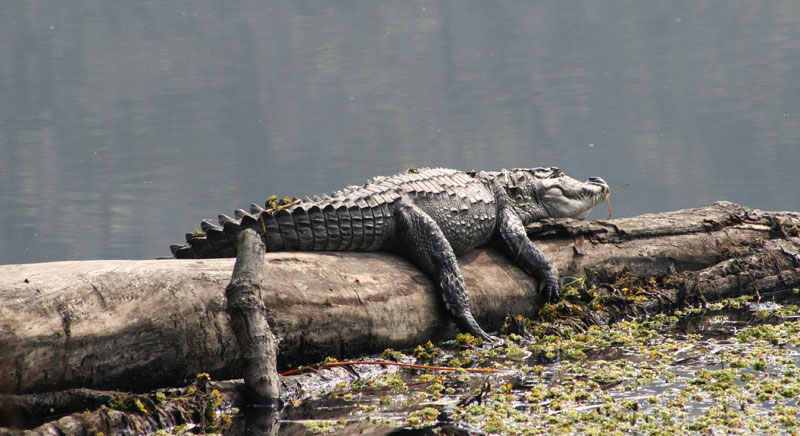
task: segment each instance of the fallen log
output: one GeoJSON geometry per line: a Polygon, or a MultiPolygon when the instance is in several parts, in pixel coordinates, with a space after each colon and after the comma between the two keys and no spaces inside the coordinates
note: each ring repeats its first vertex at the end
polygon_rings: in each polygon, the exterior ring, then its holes
{"type": "Polygon", "coordinates": [[[235,383],[218,384],[210,381],[207,374],[199,374],[195,382],[184,388],[163,389],[146,394],[133,394],[116,391],[102,391],[83,389],[74,389],[50,393],[18,395],[0,395],[0,409],[7,413],[14,412],[14,420],[0,421],[0,435],[51,436],[123,435],[153,434],[158,430],[168,430],[180,425],[191,425],[204,434],[218,433],[230,425],[230,417],[216,412],[241,396],[235,383]]]}
{"type": "MultiPolygon", "coordinates": [[[[39,392],[79,387],[141,391],[156,387],[183,384],[200,372],[210,372],[215,380],[241,376],[238,348],[225,309],[224,289],[231,277],[234,259],[211,260],[89,261],[0,266],[0,391],[11,393],[39,392]]],[[[642,280],[659,277],[672,288],[644,309],[615,306],[593,322],[608,322],[631,310],[658,310],[675,305],[756,292],[775,292],[800,286],[800,214],[787,212],[763,212],[728,203],[716,203],[709,207],[623,219],[594,221],[548,220],[529,227],[529,234],[564,277],[585,277],[594,284],[614,283],[622,274],[642,280]]],[[[261,287],[267,320],[280,341],[279,368],[322,360],[326,356],[345,357],[452,337],[457,333],[432,289],[429,279],[405,260],[384,253],[285,253],[266,253],[261,287]]],[[[472,309],[479,323],[490,331],[498,328],[508,314],[534,315],[538,309],[531,298],[537,283],[492,249],[478,249],[459,259],[471,296],[472,309]]]]}
{"type": "MultiPolygon", "coordinates": [[[[190,432],[258,435],[277,434],[280,409],[272,404],[252,404],[249,389],[241,379],[217,382],[209,379],[208,374],[201,374],[187,387],[171,387],[140,394],[112,391],[81,389],[22,395],[0,394],[0,436],[45,436],[50,435],[67,436],[152,434],[159,430],[166,430],[171,434],[181,434],[175,426],[196,427],[190,432]],[[242,407],[245,418],[234,421],[239,428],[229,429],[233,407],[242,407]]],[[[326,368],[287,377],[280,376],[280,398],[285,404],[328,394],[338,385],[373,378],[399,369],[380,365],[358,365],[348,368],[342,366],[326,368]]]]}

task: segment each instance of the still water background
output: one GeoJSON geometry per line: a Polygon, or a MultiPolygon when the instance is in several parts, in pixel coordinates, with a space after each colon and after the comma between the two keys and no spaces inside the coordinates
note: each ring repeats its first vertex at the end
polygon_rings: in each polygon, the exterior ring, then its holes
{"type": "MultiPolygon", "coordinates": [[[[94,0],[54,1],[11,1],[0,2],[0,263],[107,258],[152,258],[169,255],[168,247],[206,218],[263,200],[270,194],[298,196],[326,192],[415,166],[442,166],[466,169],[494,169],[528,166],[559,166],[576,179],[599,175],[612,185],[631,184],[612,196],[613,213],[618,217],[707,205],[716,200],[729,200],[760,209],[800,211],[800,1],[506,1],[254,1],[220,2],[205,0],[145,1],[94,0]]],[[[606,216],[603,206],[592,217],[606,216]]]]}

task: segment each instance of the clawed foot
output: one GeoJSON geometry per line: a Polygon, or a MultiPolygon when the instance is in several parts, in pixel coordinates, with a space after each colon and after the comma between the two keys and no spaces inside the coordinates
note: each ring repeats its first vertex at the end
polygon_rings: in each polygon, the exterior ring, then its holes
{"type": "Polygon", "coordinates": [[[551,302],[555,302],[560,299],[558,278],[552,273],[546,275],[539,280],[539,287],[538,291],[543,303],[551,302]]]}
{"type": "Polygon", "coordinates": [[[490,335],[484,331],[479,327],[478,327],[477,331],[469,332],[474,336],[480,339],[485,342],[496,346],[504,344],[504,340],[498,337],[490,335]]]}

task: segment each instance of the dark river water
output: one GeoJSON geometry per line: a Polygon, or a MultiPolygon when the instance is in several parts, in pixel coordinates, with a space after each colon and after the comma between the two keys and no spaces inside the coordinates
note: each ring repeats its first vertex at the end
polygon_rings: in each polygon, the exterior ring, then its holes
{"type": "MultiPolygon", "coordinates": [[[[151,258],[169,255],[168,244],[182,242],[184,233],[198,227],[200,220],[263,200],[271,194],[298,196],[326,192],[412,167],[439,166],[467,169],[557,166],[578,179],[599,175],[612,185],[631,184],[612,195],[613,214],[618,217],[707,205],[721,199],[761,209],[800,211],[800,1],[500,1],[213,1],[27,0],[0,3],[0,264],[76,259],[151,258]]],[[[601,206],[592,217],[604,217],[608,212],[601,206]]]]}

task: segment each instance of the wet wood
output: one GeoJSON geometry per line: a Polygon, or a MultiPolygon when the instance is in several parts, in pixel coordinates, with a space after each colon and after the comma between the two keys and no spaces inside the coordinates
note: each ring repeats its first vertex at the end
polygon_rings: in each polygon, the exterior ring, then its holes
{"type": "Polygon", "coordinates": [[[61,391],[47,392],[24,395],[12,395],[0,394],[0,427],[29,428],[36,426],[44,421],[60,416],[80,411],[95,409],[110,402],[118,392],[104,391],[85,389],[71,389],[61,391]]]}
{"type": "Polygon", "coordinates": [[[227,426],[226,419],[214,413],[226,402],[239,401],[241,396],[236,384],[223,385],[211,382],[205,373],[188,387],[165,389],[145,394],[134,394],[115,391],[104,391],[77,389],[51,393],[16,395],[0,395],[0,410],[4,411],[3,418],[7,418],[10,412],[17,412],[17,418],[10,422],[0,420],[0,436],[50,436],[129,435],[152,434],[159,430],[170,430],[179,425],[190,424],[205,433],[218,433],[227,426]]]}
{"type": "MultiPolygon", "coordinates": [[[[211,372],[213,379],[236,378],[243,373],[238,347],[227,313],[224,290],[230,280],[234,259],[211,260],[89,261],[0,266],[0,390],[13,393],[36,392],[80,387],[137,390],[179,385],[201,372],[211,372]]],[[[662,310],[666,307],[759,291],[762,295],[800,287],[799,214],[786,212],[770,213],[719,202],[710,207],[614,220],[584,221],[560,220],[537,223],[528,232],[561,273],[562,279],[584,276],[594,284],[613,283],[625,274],[644,280],[678,274],[668,293],[653,298],[652,306],[624,310],[662,310]]],[[[428,278],[403,259],[386,254],[333,252],[329,253],[266,253],[261,288],[267,320],[280,341],[279,368],[322,360],[327,356],[342,357],[413,346],[422,342],[454,337],[456,330],[446,316],[428,278]]],[[[479,249],[459,258],[470,291],[472,308],[479,323],[488,330],[497,329],[507,314],[534,315],[538,309],[530,296],[536,283],[492,249],[479,249]]],[[[615,291],[609,287],[607,318],[612,319],[619,314],[615,291]]]]}
{"type": "MultiPolygon", "coordinates": [[[[225,417],[210,414],[212,410],[228,411],[237,406],[244,414],[246,419],[234,420],[234,428],[227,429],[224,434],[275,435],[279,429],[278,421],[279,409],[275,404],[253,404],[244,380],[211,381],[204,375],[200,375],[187,387],[159,389],[148,393],[136,394],[113,391],[74,389],[55,392],[16,395],[0,393],[0,436],[26,436],[53,435],[64,436],[149,434],[159,430],[169,430],[178,425],[196,425],[207,432],[218,433],[227,427],[225,417]]],[[[397,371],[397,367],[373,365],[359,365],[348,368],[343,367],[325,368],[280,378],[280,398],[284,404],[329,394],[340,383],[349,383],[397,371]]]]}

